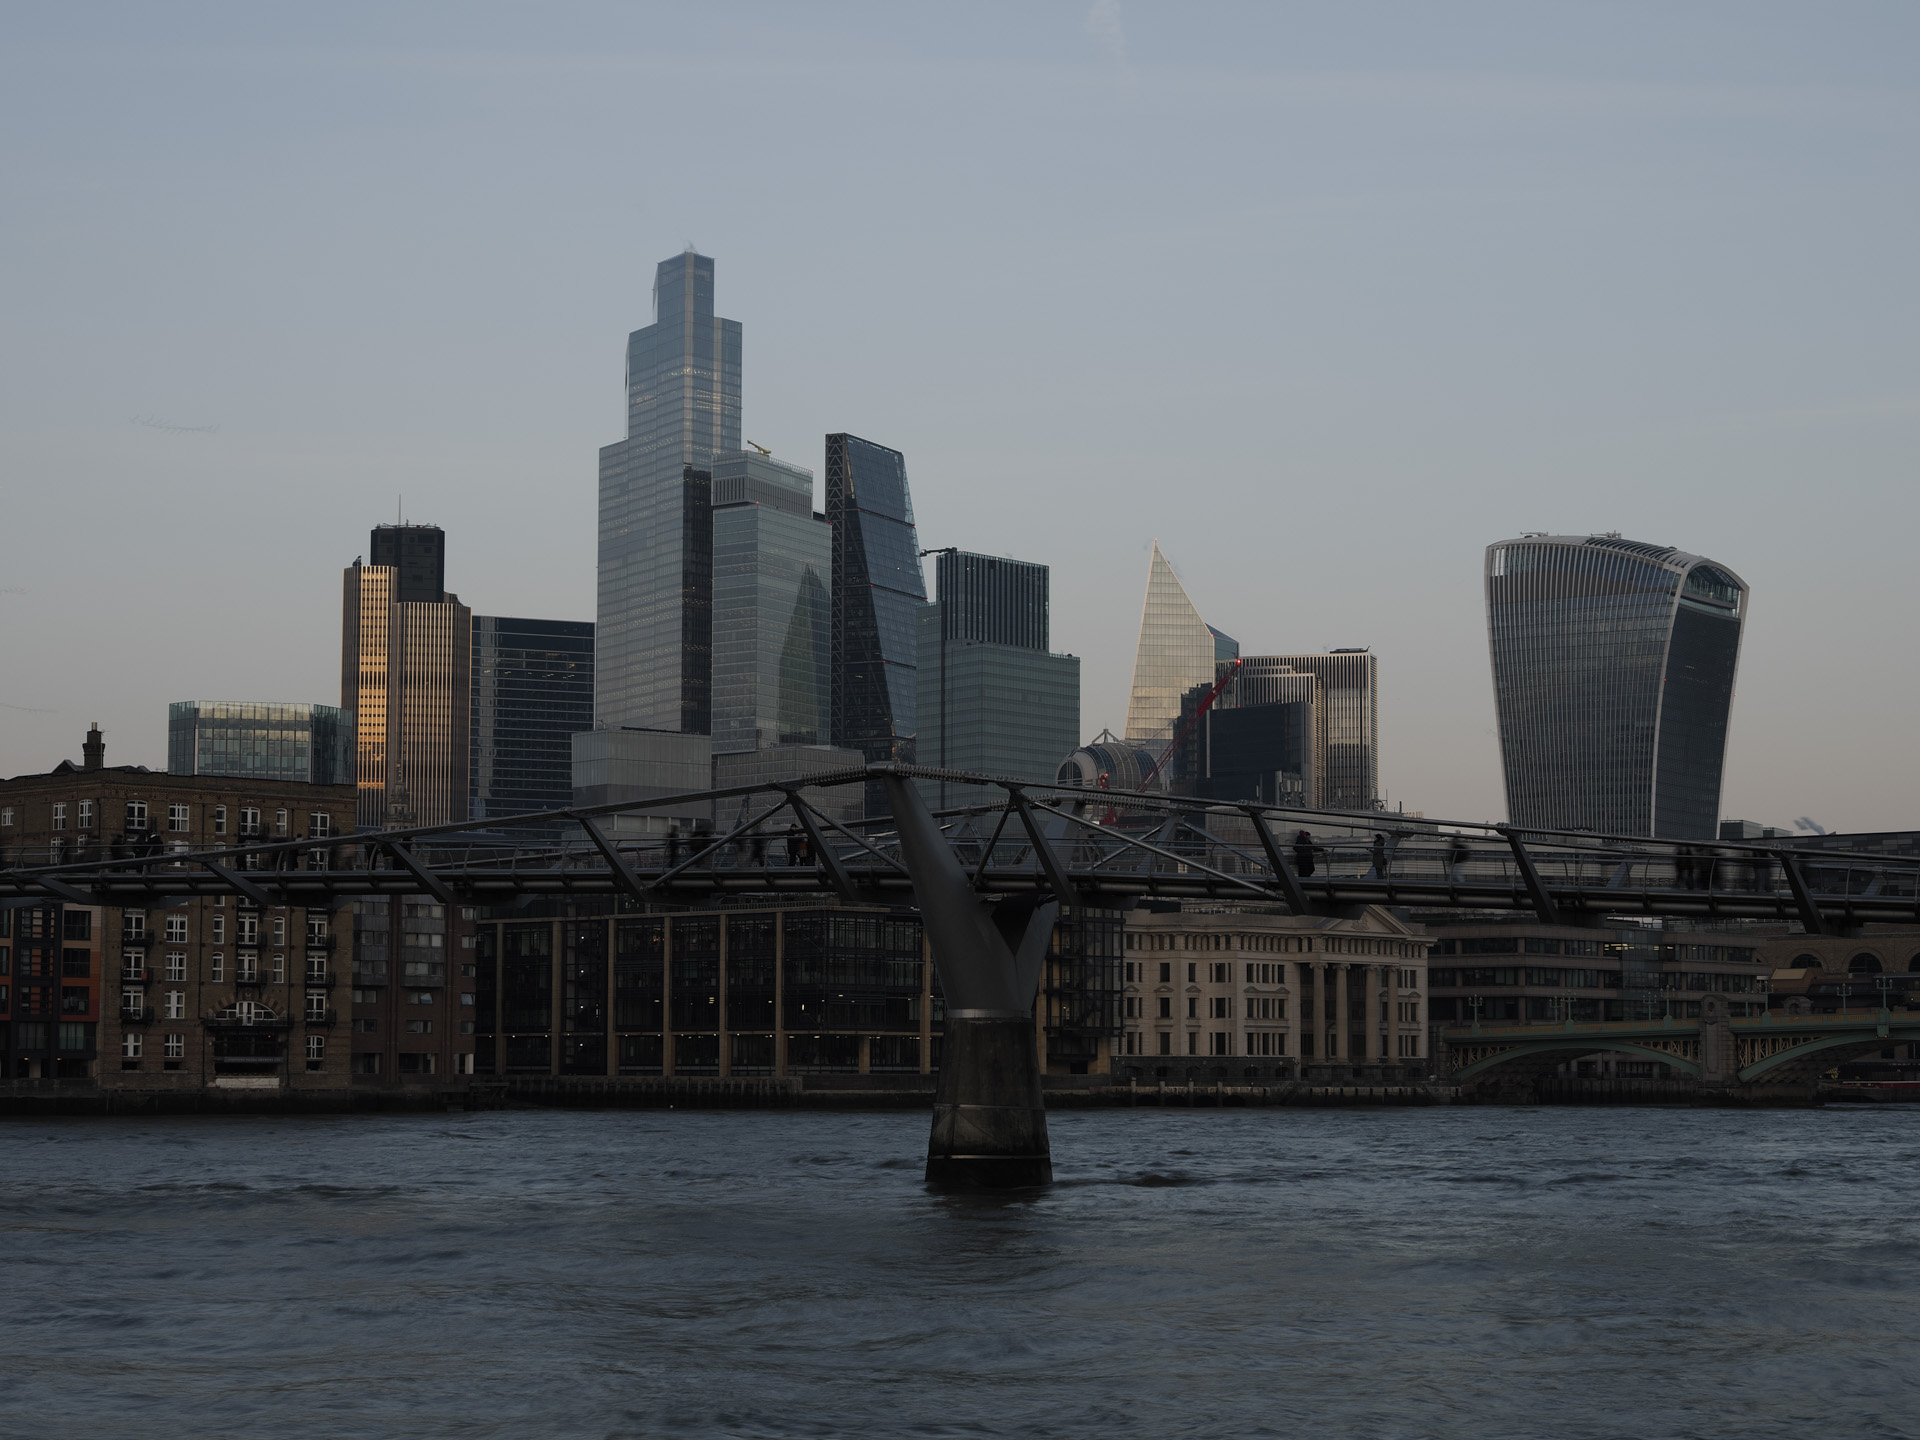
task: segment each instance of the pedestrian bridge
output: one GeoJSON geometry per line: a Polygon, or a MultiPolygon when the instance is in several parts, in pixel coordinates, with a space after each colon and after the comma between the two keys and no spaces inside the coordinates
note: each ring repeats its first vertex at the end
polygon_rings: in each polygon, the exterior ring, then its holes
{"type": "Polygon", "coordinates": [[[1821,1014],[1772,1011],[1756,1018],[1732,1018],[1722,996],[1702,1001],[1702,1018],[1619,1022],[1451,1027],[1440,1033],[1452,1079],[1459,1082],[1538,1079],[1573,1059],[1604,1053],[1667,1065],[1675,1076],[1700,1082],[1704,1087],[1809,1088],[1826,1072],[1845,1062],[1897,1044],[1920,1043],[1920,1013],[1885,1008],[1857,1009],[1821,1014]]]}

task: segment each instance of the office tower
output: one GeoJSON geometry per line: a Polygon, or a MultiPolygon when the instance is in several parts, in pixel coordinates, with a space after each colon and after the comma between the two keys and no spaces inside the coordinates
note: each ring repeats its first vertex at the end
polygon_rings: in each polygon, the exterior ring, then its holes
{"type": "Polygon", "coordinates": [[[1176,793],[1229,801],[1248,801],[1306,808],[1320,808],[1325,794],[1322,780],[1326,767],[1323,690],[1317,678],[1270,665],[1268,657],[1243,657],[1233,682],[1203,715],[1198,710],[1213,687],[1209,684],[1194,685],[1183,698],[1176,750],[1165,761],[1171,789],[1176,793]]]}
{"type": "MultiPolygon", "coordinates": [[[[401,577],[395,567],[356,562],[344,571],[342,707],[354,718],[359,823],[363,828],[450,823],[468,819],[472,642],[472,612],[447,591],[435,599],[400,600],[401,577]]],[[[383,541],[402,556],[440,545],[430,537],[402,535],[383,541]]]]}
{"type": "Polygon", "coordinates": [[[833,745],[861,751],[872,762],[915,760],[916,711],[917,613],[927,602],[903,454],[842,432],[826,436],[826,517],[833,530],[831,613],[831,700],[833,745]]]}
{"type": "Polygon", "coordinates": [[[402,524],[378,526],[372,533],[369,564],[395,570],[395,601],[439,603],[445,594],[445,536],[440,527],[402,524]]]}
{"type": "Polygon", "coordinates": [[[1245,697],[1263,693],[1261,685],[1267,677],[1278,681],[1287,671],[1314,676],[1319,682],[1320,727],[1323,736],[1320,806],[1333,810],[1368,811],[1375,809],[1378,792],[1378,659],[1365,649],[1338,649],[1328,652],[1264,656],[1244,662],[1239,683],[1245,697]]]}
{"type": "Polygon", "coordinates": [[[627,349],[628,438],[600,450],[595,724],[708,734],[711,721],[712,538],[710,500],[711,466],[716,454],[740,450],[741,326],[714,315],[714,261],[690,250],[658,265],[654,289],[655,323],[631,334],[627,349]]]}
{"type": "Polygon", "coordinates": [[[715,756],[775,747],[826,745],[830,730],[832,532],[824,517],[813,511],[813,472],[761,454],[736,452],[715,457],[712,473],[713,593],[712,648],[712,737],[715,756]]]}
{"type": "Polygon", "coordinates": [[[1177,724],[1183,695],[1195,684],[1214,682],[1217,665],[1240,655],[1237,641],[1204,623],[1156,541],[1153,545],[1126,724],[1126,740],[1151,745],[1170,739],[1177,724]]]}
{"type": "MultiPolygon", "coordinates": [[[[1079,731],[1079,658],[1049,653],[1049,572],[1045,566],[979,554],[946,552],[936,562],[937,603],[923,608],[919,616],[916,751],[919,763],[1043,783],[1054,780],[1063,756],[1075,748],[1079,731]]],[[[1001,797],[1003,792],[924,781],[920,787],[931,803],[963,805],[1001,797]]]]}
{"type": "Polygon", "coordinates": [[[484,820],[564,808],[572,804],[571,736],[593,728],[594,626],[589,622],[478,616],[473,618],[470,818],[484,820]]]}
{"type": "Polygon", "coordinates": [[[1715,838],[1725,743],[1747,594],[1746,584],[1723,565],[1668,547],[1629,541],[1611,534],[1584,536],[1530,535],[1488,546],[1485,565],[1490,651],[1510,823],[1519,826],[1684,840],[1715,838]]]}
{"type": "Polygon", "coordinates": [[[353,729],[350,714],[333,706],[276,703],[181,701],[168,706],[168,770],[169,774],[255,778],[281,783],[352,784],[353,729]]]}

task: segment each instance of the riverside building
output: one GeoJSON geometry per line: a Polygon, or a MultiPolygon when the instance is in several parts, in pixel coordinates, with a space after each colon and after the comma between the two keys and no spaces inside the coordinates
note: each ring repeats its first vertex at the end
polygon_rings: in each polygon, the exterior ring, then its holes
{"type": "Polygon", "coordinates": [[[1686,840],[1715,839],[1726,736],[1748,591],[1743,581],[1721,564],[1670,547],[1627,540],[1612,534],[1581,536],[1530,535],[1489,545],[1484,566],[1489,639],[1509,821],[1519,827],[1686,840]]]}
{"type": "Polygon", "coordinates": [[[1122,1036],[1112,1073],[1124,1078],[1210,1083],[1273,1080],[1416,1080],[1431,1074],[1426,1012],[1428,939],[1424,931],[1373,905],[1353,919],[1305,916],[1175,902],[1150,902],[1126,915],[1122,1036]]]}
{"type": "MultiPolygon", "coordinates": [[[[342,998],[352,955],[352,927],[328,909],[255,905],[236,894],[139,909],[53,902],[0,910],[0,1059],[8,1079],[93,1082],[101,1089],[170,1092],[235,1089],[289,1093],[345,1092],[349,1080],[342,998]]],[[[104,742],[96,726],[87,736],[81,765],[66,760],[49,772],[0,781],[0,866],[27,869],[143,855],[164,867],[167,855],[283,839],[311,839],[320,854],[352,826],[356,797],[353,785],[305,785],[252,778],[172,774],[104,763],[104,742]]]]}

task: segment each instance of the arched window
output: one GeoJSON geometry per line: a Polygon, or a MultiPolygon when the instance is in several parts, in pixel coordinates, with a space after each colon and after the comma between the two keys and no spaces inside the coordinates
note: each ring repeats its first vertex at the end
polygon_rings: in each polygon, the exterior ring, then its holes
{"type": "Polygon", "coordinates": [[[1879,959],[1870,953],[1862,952],[1853,956],[1849,963],[1848,974],[1881,974],[1881,965],[1879,959]]]}
{"type": "Polygon", "coordinates": [[[1791,968],[1820,968],[1820,963],[1815,955],[1803,953],[1794,957],[1791,968]]]}
{"type": "Polygon", "coordinates": [[[1916,953],[1910,961],[1908,969],[1910,973],[1920,972],[1920,953],[1916,953]]]}

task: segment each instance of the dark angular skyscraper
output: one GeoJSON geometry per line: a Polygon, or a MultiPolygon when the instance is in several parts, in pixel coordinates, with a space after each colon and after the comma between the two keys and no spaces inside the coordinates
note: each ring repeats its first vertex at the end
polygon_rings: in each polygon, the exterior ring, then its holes
{"type": "Polygon", "coordinates": [[[1531,536],[1493,544],[1486,552],[1485,574],[1491,659],[1510,822],[1516,826],[1686,840],[1715,838],[1727,729],[1747,594],[1745,583],[1722,565],[1671,548],[1608,536],[1531,536]]]}
{"type": "Polygon", "coordinates": [[[391,599],[396,603],[441,603],[445,597],[445,534],[438,526],[399,524],[378,526],[371,533],[370,565],[389,567],[395,571],[396,589],[391,599]]]}
{"type": "Polygon", "coordinates": [[[871,763],[915,760],[918,612],[927,602],[903,454],[846,433],[826,436],[826,517],[832,528],[831,652],[832,744],[863,752],[871,763]]]}
{"type": "Polygon", "coordinates": [[[707,734],[711,723],[712,567],[711,465],[716,453],[740,450],[741,326],[714,315],[714,261],[690,251],[659,264],[654,289],[656,323],[631,334],[627,350],[628,438],[600,450],[595,724],[707,734]]]}
{"type": "Polygon", "coordinates": [[[471,819],[484,820],[563,808],[571,804],[571,736],[593,728],[594,626],[589,622],[474,616],[472,624],[472,724],[471,819]]]}

